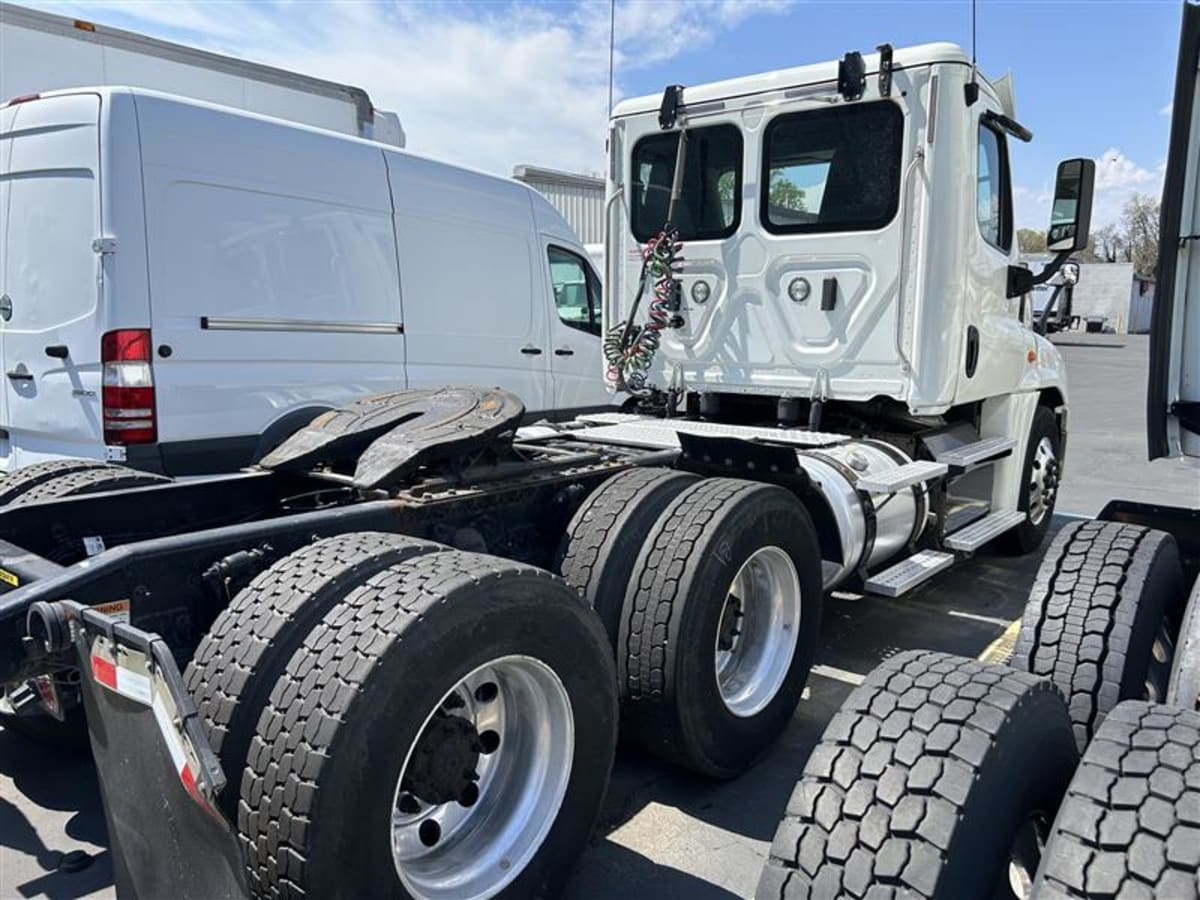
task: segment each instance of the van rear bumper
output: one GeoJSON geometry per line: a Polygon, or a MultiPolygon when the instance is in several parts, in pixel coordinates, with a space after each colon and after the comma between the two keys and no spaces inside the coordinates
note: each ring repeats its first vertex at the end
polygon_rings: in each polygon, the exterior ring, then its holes
{"type": "Polygon", "coordinates": [[[261,438],[258,434],[188,441],[170,442],[127,446],[125,464],[139,470],[170,476],[201,475],[234,472],[249,465],[257,458],[261,438]]]}

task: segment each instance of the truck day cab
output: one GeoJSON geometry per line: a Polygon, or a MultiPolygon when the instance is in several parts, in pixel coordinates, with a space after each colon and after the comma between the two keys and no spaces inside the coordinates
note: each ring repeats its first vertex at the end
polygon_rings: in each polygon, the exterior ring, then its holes
{"type": "MultiPolygon", "coordinates": [[[[750,767],[791,719],[814,658],[824,592],[841,584],[894,598],[998,537],[1026,553],[1040,544],[1053,510],[1066,433],[1066,386],[1059,354],[1023,323],[1022,297],[1054,267],[1035,275],[1016,266],[1007,141],[1031,137],[1016,120],[1010,88],[978,77],[959,48],[940,43],[776,72],[624,102],[612,115],[604,348],[607,379],[638,401],[638,412],[587,414],[569,422],[521,427],[522,402],[505,391],[466,388],[399,392],[357,401],[294,431],[252,469],[233,475],[46,500],[54,484],[112,477],[113,469],[37,473],[17,485],[0,515],[0,674],[17,728],[85,706],[122,888],[190,896],[555,896],[599,811],[618,732],[675,765],[724,779],[750,767]],[[166,803],[178,828],[136,838],[149,803],[166,803]],[[117,602],[129,623],[87,607],[117,602]]],[[[1093,165],[1074,159],[1059,166],[1052,245],[1058,263],[1086,243],[1093,165]]]]}

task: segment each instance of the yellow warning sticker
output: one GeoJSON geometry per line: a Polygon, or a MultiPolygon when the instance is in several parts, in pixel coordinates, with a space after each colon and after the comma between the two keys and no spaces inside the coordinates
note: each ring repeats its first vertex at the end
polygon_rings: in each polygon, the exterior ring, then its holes
{"type": "Polygon", "coordinates": [[[0,568],[0,581],[13,587],[19,587],[19,578],[14,574],[4,569],[0,568]]]}
{"type": "Polygon", "coordinates": [[[129,599],[123,599],[97,604],[90,607],[93,610],[108,616],[118,621],[128,624],[130,621],[130,616],[131,604],[129,599]]]}

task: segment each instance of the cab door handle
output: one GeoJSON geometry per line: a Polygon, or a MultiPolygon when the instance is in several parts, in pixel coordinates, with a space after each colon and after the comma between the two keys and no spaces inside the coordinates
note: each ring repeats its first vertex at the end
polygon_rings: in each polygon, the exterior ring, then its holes
{"type": "Polygon", "coordinates": [[[572,348],[556,348],[554,351],[554,355],[562,357],[569,356],[573,356],[575,352],[572,348]]]}
{"type": "Polygon", "coordinates": [[[6,374],[9,379],[16,381],[34,381],[34,376],[30,372],[20,369],[15,370],[9,370],[6,374]]]}
{"type": "Polygon", "coordinates": [[[542,354],[542,349],[534,346],[526,346],[521,348],[521,353],[527,355],[534,356],[542,354]]]}

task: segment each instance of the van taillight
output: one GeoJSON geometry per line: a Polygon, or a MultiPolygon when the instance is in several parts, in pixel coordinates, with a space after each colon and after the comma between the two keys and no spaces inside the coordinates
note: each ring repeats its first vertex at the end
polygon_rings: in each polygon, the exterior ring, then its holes
{"type": "Polygon", "coordinates": [[[105,444],[137,444],[154,442],[157,438],[155,410],[155,396],[151,363],[151,337],[149,329],[128,329],[104,333],[101,342],[102,379],[102,412],[105,444]]]}

